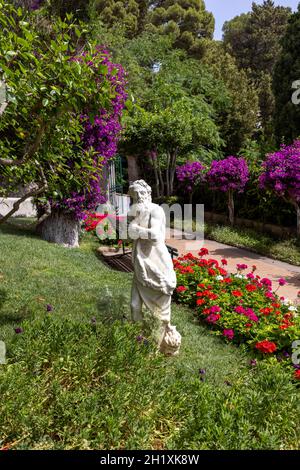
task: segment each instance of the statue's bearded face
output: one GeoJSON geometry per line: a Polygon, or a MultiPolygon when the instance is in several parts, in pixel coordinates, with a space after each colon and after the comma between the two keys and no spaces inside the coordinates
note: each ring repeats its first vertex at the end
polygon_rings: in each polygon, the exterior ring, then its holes
{"type": "Polygon", "coordinates": [[[151,202],[151,195],[147,189],[142,187],[138,187],[131,191],[130,196],[131,194],[134,203],[139,204],[144,204],[148,202],[151,202]]]}
{"type": "Polygon", "coordinates": [[[143,188],[141,188],[136,191],[136,200],[138,204],[141,204],[147,202],[150,198],[150,196],[147,190],[143,188]]]}

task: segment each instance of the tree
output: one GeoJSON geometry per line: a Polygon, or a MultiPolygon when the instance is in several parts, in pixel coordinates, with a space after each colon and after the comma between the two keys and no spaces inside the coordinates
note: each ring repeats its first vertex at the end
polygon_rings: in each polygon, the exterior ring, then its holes
{"type": "Polygon", "coordinates": [[[220,132],[222,137],[225,142],[225,152],[228,154],[236,154],[246,144],[247,140],[252,138],[257,131],[259,116],[259,112],[258,97],[255,88],[251,83],[245,71],[239,69],[235,60],[229,53],[225,51],[221,43],[211,42],[207,45],[207,49],[203,61],[210,69],[216,79],[223,83],[227,91],[227,99],[224,107],[217,120],[220,127],[220,132]]]}
{"type": "Polygon", "coordinates": [[[0,2],[0,68],[9,92],[8,105],[0,120],[0,172],[6,183],[5,189],[1,188],[2,195],[20,185],[26,188],[25,193],[9,214],[1,219],[1,224],[18,209],[20,202],[32,197],[37,199],[41,217],[38,222],[47,238],[46,227],[58,212],[63,215],[67,213],[71,232],[78,236],[78,221],[86,209],[93,208],[104,198],[101,182],[103,165],[114,154],[120,129],[120,117],[126,96],[124,90],[122,69],[111,63],[106,51],[88,42],[85,51],[78,53],[76,47],[85,31],[83,27],[78,27],[69,16],[67,22],[57,19],[52,25],[51,35],[46,43],[38,34],[34,15],[30,17],[20,9],[16,10],[10,5],[0,2]]]}
{"type": "Polygon", "coordinates": [[[297,236],[300,237],[300,142],[299,140],[288,146],[282,145],[279,151],[276,152],[267,156],[266,160],[263,164],[263,172],[260,177],[260,189],[270,190],[283,199],[294,206],[297,214],[297,236]]]}
{"type": "Polygon", "coordinates": [[[172,195],[174,188],[174,181],[176,166],[183,163],[188,159],[199,159],[208,161],[220,154],[222,145],[218,127],[216,123],[217,115],[225,109],[227,102],[226,90],[222,82],[215,79],[208,69],[197,61],[187,57],[186,53],[181,50],[173,50],[168,37],[162,41],[160,36],[144,35],[133,41],[127,51],[129,55],[126,67],[131,85],[130,90],[136,98],[136,104],[126,120],[125,138],[122,148],[123,152],[130,155],[138,155],[138,159],[144,166],[147,162],[149,178],[153,177],[157,195],[172,195]]]}
{"type": "MultiPolygon", "coordinates": [[[[49,0],[48,7],[51,14],[59,15],[63,19],[65,19],[66,15],[71,13],[77,19],[85,21],[89,19],[89,0],[49,0]]],[[[43,2],[40,0],[35,0],[35,2],[43,2]]]]}
{"type": "Polygon", "coordinates": [[[275,65],[281,51],[280,39],[284,36],[291,13],[291,8],[279,6],[275,6],[274,1],[270,0],[265,0],[261,5],[253,2],[251,12],[237,17],[230,21],[225,23],[223,28],[224,36],[223,35],[224,44],[235,57],[240,68],[250,69],[251,77],[258,79],[262,72],[272,74],[275,65]]]}
{"type": "Polygon", "coordinates": [[[176,168],[176,175],[179,182],[181,183],[185,190],[189,195],[189,199],[190,205],[192,202],[193,194],[198,185],[202,182],[204,177],[203,173],[204,169],[203,165],[197,161],[190,162],[190,161],[176,168]]]}
{"type": "Polygon", "coordinates": [[[275,106],[274,121],[276,134],[278,143],[284,141],[289,144],[300,135],[300,111],[297,88],[299,88],[300,68],[299,48],[300,46],[300,5],[297,12],[292,15],[285,35],[282,41],[282,52],[274,71],[273,83],[275,98],[275,106]],[[295,99],[292,99],[293,91],[294,87],[295,99]]]}
{"type": "Polygon", "coordinates": [[[153,3],[152,7],[148,16],[147,23],[148,30],[165,34],[171,34],[174,39],[174,46],[185,49],[188,53],[199,58],[203,53],[204,39],[212,39],[215,25],[213,14],[206,11],[204,0],[161,0],[153,3]]]}
{"type": "Polygon", "coordinates": [[[174,193],[174,181],[177,163],[179,159],[195,153],[206,156],[209,148],[216,151],[220,147],[221,143],[217,127],[211,118],[209,106],[199,99],[186,97],[178,100],[168,107],[147,111],[141,108],[136,108],[134,114],[128,119],[125,137],[127,146],[133,146],[147,156],[154,172],[157,197],[165,195],[170,196],[174,193]]]}
{"type": "Polygon", "coordinates": [[[242,194],[249,179],[249,172],[247,164],[243,158],[239,158],[231,156],[219,161],[213,161],[210,169],[207,174],[207,180],[212,190],[218,190],[227,193],[228,200],[229,220],[231,225],[234,225],[234,192],[237,191],[242,194]]]}
{"type": "Polygon", "coordinates": [[[91,5],[92,12],[91,16],[99,15],[100,18],[106,26],[111,29],[122,27],[126,36],[133,37],[140,33],[143,29],[145,20],[149,5],[149,0],[92,0],[91,5]]]}
{"type": "Polygon", "coordinates": [[[272,0],[265,0],[261,5],[253,3],[251,12],[246,14],[241,15],[228,22],[226,22],[223,29],[224,33],[224,44],[228,51],[236,58],[239,68],[247,70],[248,77],[255,83],[258,90],[260,109],[260,117],[261,125],[265,138],[272,142],[273,131],[272,126],[272,122],[274,111],[274,100],[271,83],[271,77],[273,73],[275,65],[281,53],[281,38],[284,36],[291,13],[291,9],[280,6],[276,6],[272,0]]]}

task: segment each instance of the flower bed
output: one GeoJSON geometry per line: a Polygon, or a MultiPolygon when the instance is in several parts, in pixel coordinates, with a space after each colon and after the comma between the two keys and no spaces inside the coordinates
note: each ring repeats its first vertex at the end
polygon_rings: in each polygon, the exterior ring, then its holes
{"type": "MultiPolygon", "coordinates": [[[[278,294],[278,289],[285,284],[285,279],[279,279],[279,288],[274,292],[272,288],[272,280],[255,275],[256,269],[255,265],[249,270],[246,264],[237,264],[237,274],[231,274],[226,271],[227,261],[223,259],[221,265],[215,259],[205,258],[208,254],[208,250],[204,248],[199,253],[199,257],[189,254],[174,260],[174,265],[177,275],[178,285],[175,295],[177,300],[195,309],[195,315],[211,327],[216,334],[224,337],[227,341],[234,342],[238,344],[245,343],[262,356],[277,355],[278,359],[284,361],[291,357],[293,342],[300,339],[300,326],[299,307],[294,306],[286,299],[278,294]]],[[[300,379],[300,366],[295,365],[295,378],[300,379]]]]}

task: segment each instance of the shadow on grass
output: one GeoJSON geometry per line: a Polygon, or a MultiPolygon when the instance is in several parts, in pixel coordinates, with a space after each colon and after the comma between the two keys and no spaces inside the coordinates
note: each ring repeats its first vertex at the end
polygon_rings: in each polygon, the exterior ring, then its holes
{"type": "Polygon", "coordinates": [[[30,318],[32,314],[31,313],[25,306],[16,312],[10,313],[12,314],[5,313],[3,312],[3,308],[5,304],[8,299],[8,295],[6,290],[2,288],[0,290],[0,326],[10,325],[11,324],[20,323],[26,319],[30,318]]]}
{"type": "Polygon", "coordinates": [[[36,231],[35,219],[14,219],[13,221],[7,222],[0,226],[0,232],[11,235],[20,236],[25,236],[31,238],[40,239],[40,237],[36,231]]]}

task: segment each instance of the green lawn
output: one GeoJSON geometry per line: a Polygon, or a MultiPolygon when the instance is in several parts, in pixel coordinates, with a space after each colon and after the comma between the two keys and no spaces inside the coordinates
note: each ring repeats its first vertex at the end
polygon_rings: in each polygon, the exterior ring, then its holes
{"type": "Polygon", "coordinates": [[[157,354],[151,341],[144,344],[136,341],[141,329],[128,321],[131,275],[114,272],[102,264],[95,254],[96,241],[88,236],[82,241],[81,249],[70,250],[43,242],[20,222],[15,221],[13,226],[8,224],[0,230],[0,339],[6,342],[8,353],[7,365],[0,365],[0,446],[10,445],[16,449],[222,449],[300,449],[300,415],[299,392],[277,362],[264,362],[251,369],[247,353],[212,336],[206,328],[195,324],[191,311],[177,305],[173,305],[173,321],[182,335],[182,349],[179,358],[165,358],[157,354]],[[45,311],[47,303],[54,307],[52,312],[45,311]],[[14,329],[20,327],[24,330],[21,334],[16,334],[14,329]],[[206,369],[206,374],[200,374],[198,369],[206,369]]]}
{"type": "Polygon", "coordinates": [[[295,265],[300,266],[300,242],[296,239],[288,239],[284,240],[276,239],[266,234],[260,233],[251,229],[209,224],[205,224],[205,238],[213,240],[222,243],[241,248],[244,248],[254,252],[260,254],[285,262],[295,265]]]}

